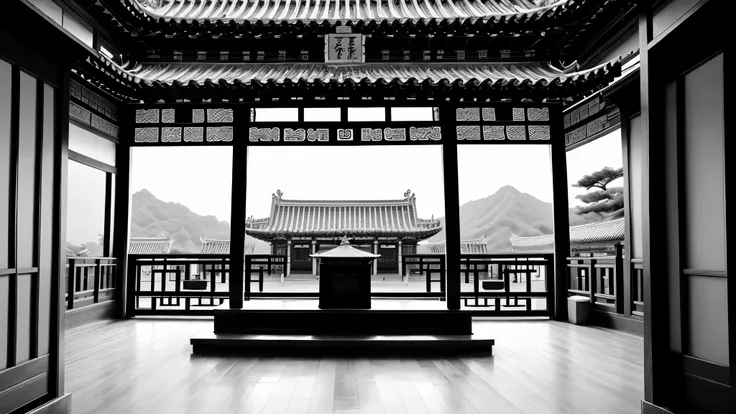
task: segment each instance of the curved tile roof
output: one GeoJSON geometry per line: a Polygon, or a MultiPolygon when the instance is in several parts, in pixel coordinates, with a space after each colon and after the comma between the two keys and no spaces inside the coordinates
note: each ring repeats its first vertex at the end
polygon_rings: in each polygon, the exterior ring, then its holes
{"type": "Polygon", "coordinates": [[[507,84],[529,83],[542,86],[571,84],[581,81],[590,81],[610,75],[615,76],[620,70],[620,61],[614,61],[587,70],[572,72],[558,68],[547,62],[521,63],[468,63],[386,64],[332,65],[315,63],[305,64],[249,64],[183,63],[139,64],[128,70],[120,69],[136,83],[150,86],[154,84],[167,85],[203,84],[207,82],[245,85],[273,83],[282,84],[288,81],[295,83],[302,81],[309,83],[349,82],[374,84],[395,82],[401,84],[428,81],[433,83],[448,82],[507,84]]]}
{"type": "Polygon", "coordinates": [[[363,21],[423,20],[436,19],[440,20],[469,19],[498,20],[534,20],[559,14],[570,8],[579,7],[583,0],[423,0],[255,0],[127,0],[134,10],[150,18],[180,21],[223,21],[248,22],[265,21],[284,22],[363,21]]]}
{"type": "Polygon", "coordinates": [[[331,237],[350,236],[400,236],[424,239],[437,233],[442,229],[439,220],[429,220],[417,218],[415,199],[412,195],[402,200],[369,200],[365,201],[343,200],[335,201],[289,200],[274,197],[270,217],[266,219],[246,220],[246,233],[260,239],[268,240],[277,237],[300,236],[326,236],[331,237]]]}
{"type": "MultiPolygon", "coordinates": [[[[625,237],[625,227],[624,218],[619,219],[570,227],[570,239],[571,245],[608,244],[623,241],[625,237]]],[[[513,250],[538,250],[551,249],[554,245],[554,235],[546,235],[530,237],[521,237],[512,235],[511,240],[513,250]]]]}
{"type": "Polygon", "coordinates": [[[203,237],[200,239],[202,243],[200,253],[205,254],[230,254],[230,240],[209,239],[203,237]]]}
{"type": "MultiPolygon", "coordinates": [[[[477,239],[475,240],[461,240],[461,254],[487,254],[487,239],[477,239]]],[[[427,243],[426,246],[432,254],[444,254],[446,251],[446,240],[433,243],[427,243]]]]}
{"type": "Polygon", "coordinates": [[[131,237],[130,240],[128,252],[130,254],[166,254],[170,253],[171,247],[174,239],[162,237],[131,237]]]}

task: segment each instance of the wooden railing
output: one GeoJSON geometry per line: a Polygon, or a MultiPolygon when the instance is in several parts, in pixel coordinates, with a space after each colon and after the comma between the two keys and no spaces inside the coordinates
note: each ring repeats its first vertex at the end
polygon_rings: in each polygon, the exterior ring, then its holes
{"type": "Polygon", "coordinates": [[[116,259],[111,257],[68,257],[66,263],[66,309],[71,310],[114,299],[114,292],[116,287],[117,265],[116,259]]]}
{"type": "Polygon", "coordinates": [[[550,316],[552,310],[554,287],[554,254],[461,254],[460,267],[461,278],[464,283],[461,295],[464,308],[476,308],[478,313],[505,316],[550,316]]]}
{"type": "Polygon", "coordinates": [[[604,308],[608,311],[617,312],[617,295],[618,291],[617,286],[620,277],[622,277],[620,267],[617,262],[621,258],[613,256],[602,256],[598,257],[568,257],[568,293],[572,295],[580,295],[590,297],[591,303],[604,308]]]}
{"type": "Polygon", "coordinates": [[[639,259],[625,259],[621,246],[617,246],[616,254],[612,256],[574,257],[567,258],[567,272],[568,294],[587,296],[595,308],[608,312],[620,314],[627,317],[643,317],[644,300],[643,295],[643,261],[639,259]],[[630,277],[629,290],[625,289],[625,276],[630,277]],[[624,262],[628,268],[625,272],[624,262]]]}
{"type": "Polygon", "coordinates": [[[228,296],[229,272],[229,255],[215,254],[172,254],[168,255],[129,255],[128,262],[127,289],[129,293],[127,307],[129,316],[142,315],[207,315],[212,313],[212,309],[224,303],[228,296]]]}
{"type": "Polygon", "coordinates": [[[444,254],[415,254],[411,255],[407,254],[402,256],[402,274],[408,277],[413,273],[423,275],[425,279],[425,283],[426,293],[432,293],[434,290],[443,294],[446,290],[446,267],[444,254]],[[437,284],[436,289],[433,289],[434,284],[437,284]]]}
{"type": "Polygon", "coordinates": [[[643,271],[644,264],[642,259],[631,259],[630,267],[631,275],[631,293],[632,307],[631,314],[637,316],[642,317],[644,316],[643,271]]]}

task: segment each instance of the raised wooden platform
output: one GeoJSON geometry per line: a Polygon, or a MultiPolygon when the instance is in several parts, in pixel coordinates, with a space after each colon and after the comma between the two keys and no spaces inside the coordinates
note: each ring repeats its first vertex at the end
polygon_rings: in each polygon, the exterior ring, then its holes
{"type": "Polygon", "coordinates": [[[216,354],[220,355],[229,351],[262,355],[338,355],[342,356],[355,354],[366,355],[417,356],[440,355],[462,353],[492,354],[493,339],[479,338],[468,335],[418,335],[414,336],[402,335],[371,336],[351,335],[257,335],[228,334],[202,334],[190,339],[195,354],[216,354]]]}
{"type": "Polygon", "coordinates": [[[424,300],[372,300],[372,309],[318,309],[318,300],[314,300],[256,300],[246,301],[241,309],[218,308],[214,311],[215,325],[214,333],[257,334],[325,335],[472,335],[472,320],[471,313],[466,311],[448,311],[445,302],[424,300]]]}
{"type": "Polygon", "coordinates": [[[413,300],[373,300],[371,309],[318,309],[318,300],[250,300],[241,309],[217,308],[214,313],[214,334],[202,334],[190,339],[194,353],[219,353],[233,351],[253,353],[299,353],[359,354],[374,353],[396,355],[479,353],[491,354],[494,343],[492,338],[472,336],[472,317],[469,311],[447,310],[446,302],[413,300]]]}

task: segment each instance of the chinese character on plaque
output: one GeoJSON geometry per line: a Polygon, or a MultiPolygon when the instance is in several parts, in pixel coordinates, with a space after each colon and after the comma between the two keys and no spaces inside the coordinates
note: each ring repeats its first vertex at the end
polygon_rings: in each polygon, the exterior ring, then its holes
{"type": "Polygon", "coordinates": [[[326,35],[325,58],[325,63],[360,63],[364,62],[364,38],[362,34],[356,33],[335,33],[326,35]]]}

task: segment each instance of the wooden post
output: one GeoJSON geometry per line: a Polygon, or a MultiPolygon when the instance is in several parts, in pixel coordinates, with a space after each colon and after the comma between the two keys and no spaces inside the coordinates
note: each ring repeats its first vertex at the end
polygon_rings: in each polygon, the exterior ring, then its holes
{"type": "MultiPolygon", "coordinates": [[[[376,276],[378,273],[378,259],[373,260],[373,276],[376,276]]],[[[378,243],[377,239],[374,238],[373,245],[373,252],[374,254],[378,254],[378,243]]]]}
{"type": "Polygon", "coordinates": [[[134,280],[130,284],[127,280],[128,275],[135,275],[135,272],[128,272],[129,218],[130,184],[130,167],[131,149],[127,143],[133,141],[134,129],[134,110],[129,107],[121,107],[121,142],[116,151],[116,166],[118,172],[115,177],[115,213],[112,225],[114,227],[112,253],[117,262],[115,298],[119,308],[118,313],[120,317],[127,318],[132,316],[133,308],[131,307],[134,302],[127,297],[132,299],[135,286],[134,280]]]}
{"type": "MultiPolygon", "coordinates": [[[[312,275],[316,277],[317,273],[317,260],[316,258],[312,258],[312,275]]],[[[316,254],[316,240],[313,238],[311,242],[311,250],[312,254],[316,254]]]]}
{"type": "Polygon", "coordinates": [[[287,242],[286,250],[287,254],[287,262],[286,266],[285,275],[287,278],[290,274],[291,268],[291,251],[292,241],[289,239],[287,242]]]}
{"type": "Polygon", "coordinates": [[[562,111],[560,107],[553,107],[551,111],[553,115],[551,129],[551,148],[553,195],[554,258],[555,282],[554,306],[547,306],[554,311],[554,320],[567,320],[567,285],[565,276],[567,269],[567,258],[570,253],[569,214],[565,142],[562,111]]]}
{"type": "Polygon", "coordinates": [[[460,227],[458,181],[458,156],[455,125],[455,111],[453,106],[445,106],[440,108],[440,120],[442,124],[442,132],[443,136],[442,147],[445,213],[446,251],[446,290],[447,308],[453,310],[460,309],[460,227]]]}
{"type": "MultiPolygon", "coordinates": [[[[229,286],[229,304],[231,309],[239,309],[243,307],[244,293],[243,287],[245,252],[245,218],[248,150],[244,140],[235,140],[233,147],[232,162],[231,225],[231,244],[229,262],[230,279],[229,286]]],[[[235,127],[236,131],[242,131],[243,134],[247,133],[247,123],[249,119],[249,107],[237,112],[235,118],[236,123],[235,127]]]]}
{"type": "Polygon", "coordinates": [[[67,310],[72,310],[74,307],[74,297],[76,278],[76,258],[72,258],[68,260],[67,283],[66,294],[67,298],[66,307],[67,310]]]}
{"type": "Polygon", "coordinates": [[[402,262],[402,241],[398,240],[397,248],[398,250],[398,273],[401,278],[402,282],[403,281],[402,262]]]}

